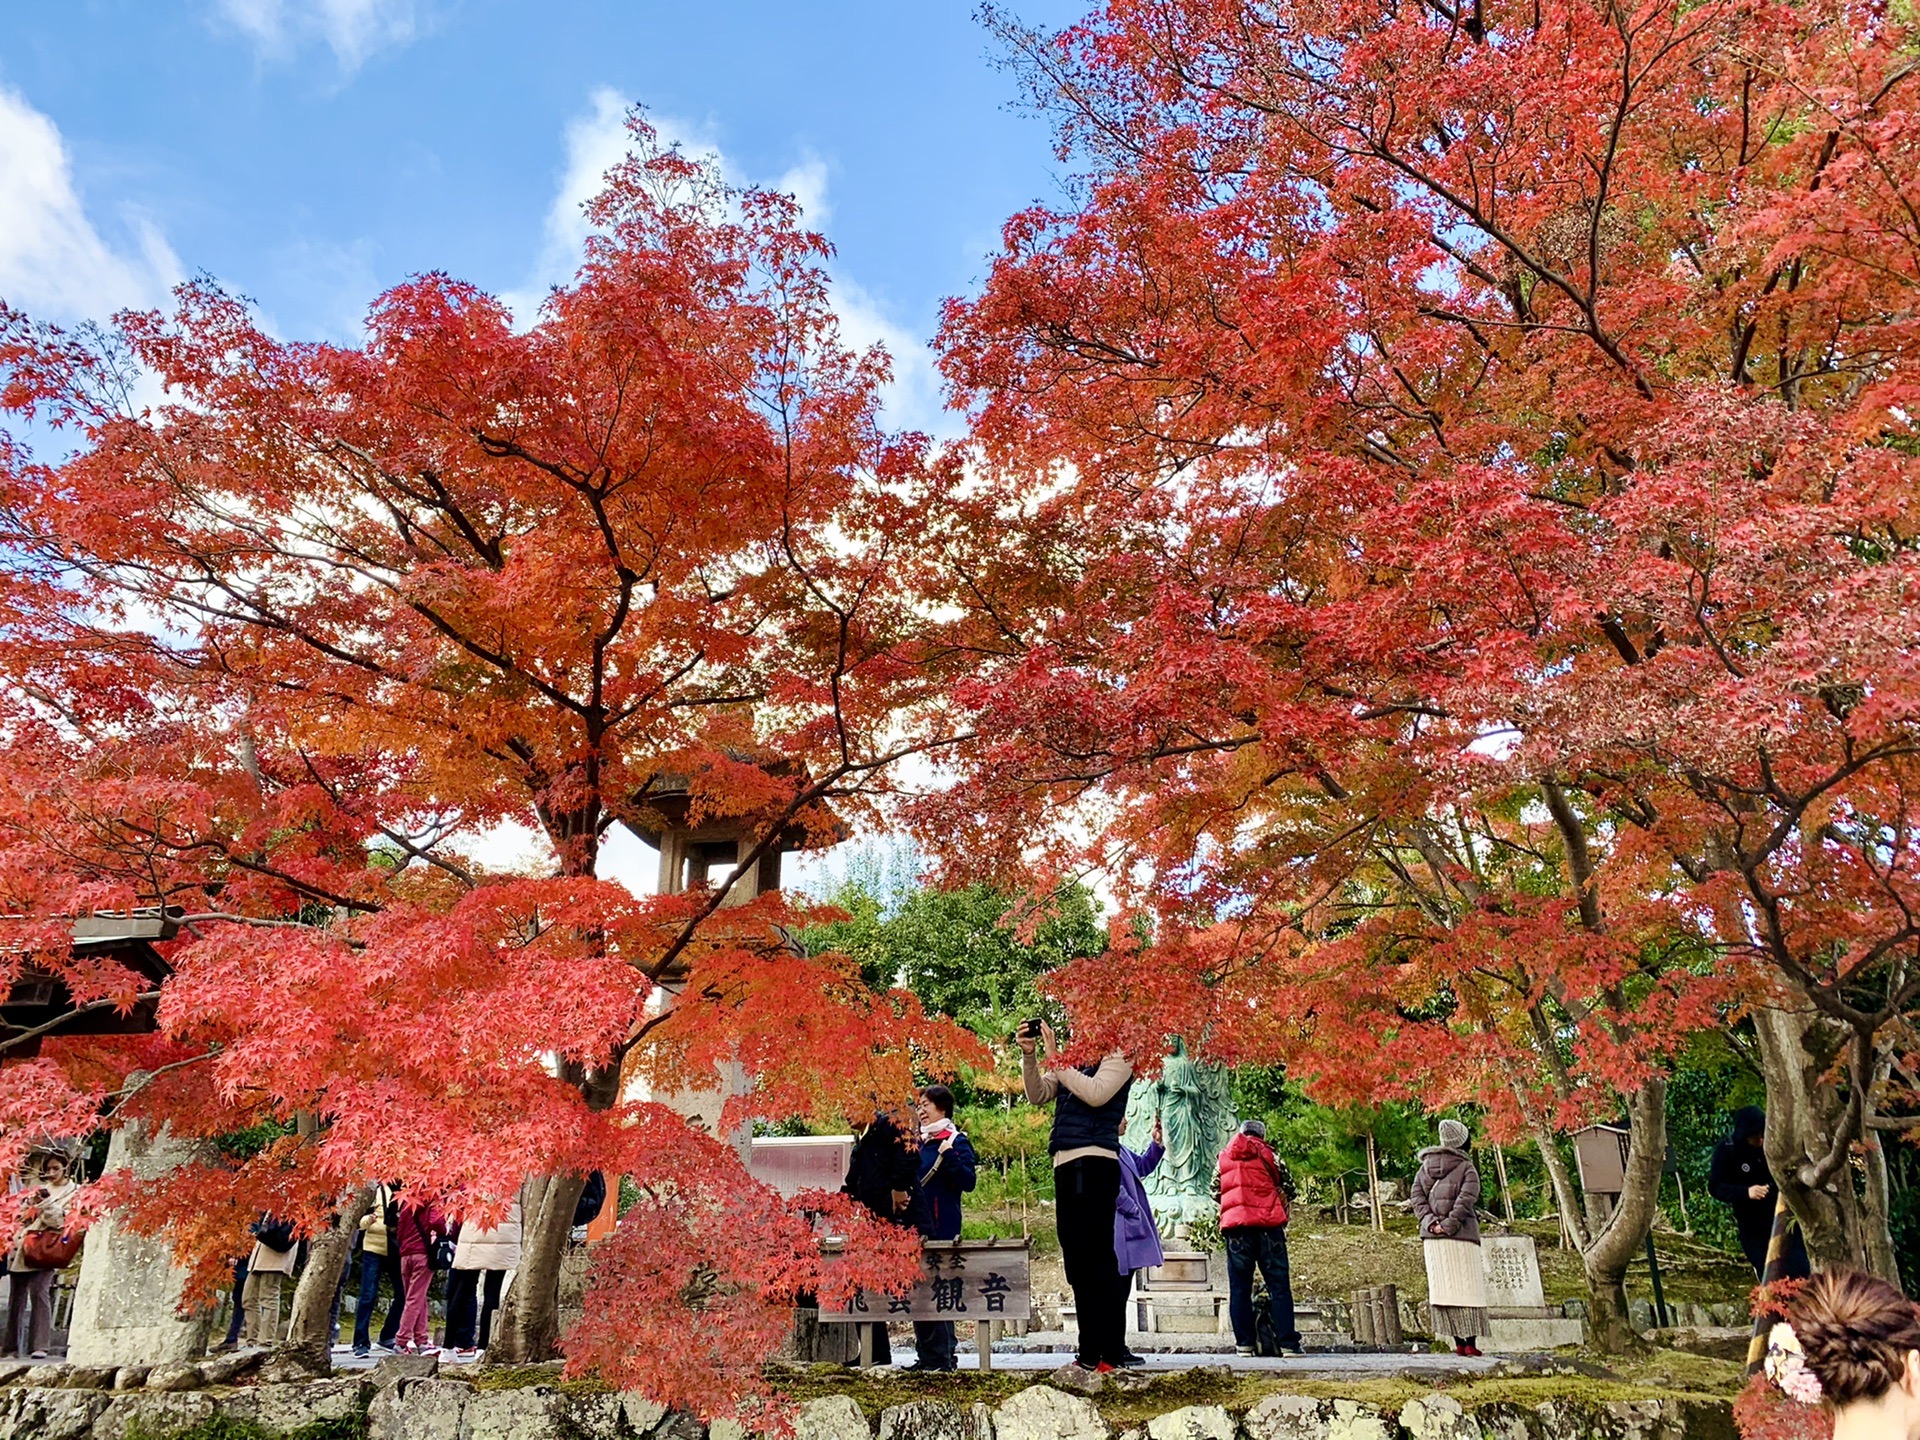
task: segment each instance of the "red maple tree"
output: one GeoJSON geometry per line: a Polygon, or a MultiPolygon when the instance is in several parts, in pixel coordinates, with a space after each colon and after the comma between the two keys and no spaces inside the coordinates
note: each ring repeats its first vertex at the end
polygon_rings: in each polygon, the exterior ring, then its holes
{"type": "Polygon", "coordinates": [[[1766,1065],[1770,1157],[1817,1258],[1890,1267],[1879,1113],[1897,1101],[1920,974],[1915,885],[1915,660],[1920,131],[1912,13],[1880,5],[1448,3],[1113,0],[1057,36],[995,18],[1081,175],[1074,204],[1017,215],[982,296],[950,305],[940,343],[983,459],[971,643],[982,663],[957,692],[982,732],[964,758],[970,785],[924,810],[960,863],[1016,865],[1031,832],[1051,832],[1057,865],[1099,864],[1152,920],[1151,964],[1068,979],[1091,1024],[1140,1032],[1176,1022],[1224,1056],[1284,1058],[1341,1092],[1478,1100],[1540,1134],[1625,1110],[1634,1135],[1627,1196],[1585,1245],[1602,1340],[1627,1343],[1618,1278],[1651,1217],[1664,1145],[1664,1060],[1690,1027],[1751,1017],[1766,1065]]]}
{"type": "Polygon", "coordinates": [[[777,930],[794,912],[779,891],[738,906],[732,889],[768,852],[870,816],[898,761],[949,744],[941,662],[923,620],[941,573],[927,552],[947,480],[920,436],[888,434],[876,419],[887,359],[840,345],[824,270],[827,248],[785,196],[731,187],[633,121],[633,152],[588,211],[596,227],[579,274],[522,329],[492,296],[440,274],[417,277],[378,298],[358,346],[284,342],[210,282],[183,287],[173,314],[122,314],[111,329],[64,332],[0,311],[0,381],[12,426],[0,458],[6,753],[0,761],[0,870],[10,975],[29,959],[65,978],[77,1002],[127,995],[130,976],[75,961],[61,927],[77,912],[168,906],[183,916],[152,1038],[61,1042],[0,1070],[4,1134],[69,1133],[87,1108],[206,1138],[273,1121],[288,1133],[251,1159],[184,1166],[128,1200],[135,1225],[166,1228],[204,1290],[263,1209],[317,1237],[293,1341],[322,1357],[332,1283],[369,1183],[392,1175],[476,1218],[496,1217],[526,1179],[524,1263],[494,1332],[497,1359],[542,1358],[556,1346],[558,1267],[587,1170],[630,1175],[641,1197],[603,1250],[586,1321],[565,1345],[575,1362],[707,1414],[749,1406],[794,1294],[908,1274],[914,1249],[817,1200],[854,1238],[854,1259],[823,1279],[804,1212],[748,1179],[734,1150],[635,1094],[715,1087],[723,1062],[745,1077],[725,1124],[756,1114],[858,1114],[907,1095],[914,1065],[946,1072],[974,1043],[900,993],[874,994],[844,956],[802,957],[777,930]],[[595,873],[611,825],[652,833],[665,794],[695,823],[729,820],[743,835],[729,873],[677,895],[637,897],[595,873]],[[516,820],[543,834],[555,858],[542,874],[493,873],[474,858],[476,835],[516,820]]]}

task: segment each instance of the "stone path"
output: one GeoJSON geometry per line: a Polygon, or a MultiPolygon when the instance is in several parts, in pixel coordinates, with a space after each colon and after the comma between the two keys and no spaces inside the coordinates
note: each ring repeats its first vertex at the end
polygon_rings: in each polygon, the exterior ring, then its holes
{"type": "MultiPolygon", "coordinates": [[[[1468,1376],[1492,1370],[1501,1363],[1500,1356],[1464,1357],[1436,1354],[1310,1352],[1302,1356],[1250,1357],[1227,1353],[1144,1353],[1146,1373],[1173,1372],[1207,1366],[1226,1366],[1236,1372],[1284,1375],[1299,1378],[1370,1378],[1384,1376],[1405,1376],[1432,1379],[1468,1376]]],[[[996,1371],[1049,1373],[1073,1361],[1072,1351],[1002,1351],[996,1347],[991,1361],[996,1371]]],[[[969,1350],[961,1349],[959,1358],[962,1371],[973,1371],[977,1357],[969,1350]]],[[[906,1363],[912,1353],[896,1345],[894,1352],[897,1363],[906,1363]]]]}
{"type": "MultiPolygon", "coordinates": [[[[1237,1372],[1329,1379],[1404,1376],[1431,1380],[1482,1374],[1501,1364],[1501,1356],[1459,1357],[1449,1354],[1310,1351],[1303,1355],[1278,1357],[1247,1357],[1217,1350],[1147,1350],[1154,1337],[1135,1336],[1135,1348],[1145,1357],[1147,1373],[1166,1373],[1206,1366],[1226,1366],[1237,1372]]],[[[1070,1363],[1075,1358],[1070,1344],[1050,1344],[1056,1337],[1039,1334],[1013,1338],[995,1345],[992,1360],[994,1370],[1027,1373],[1049,1373],[1070,1363]]],[[[371,1370],[384,1356],[378,1353],[358,1358],[346,1350],[336,1350],[331,1358],[336,1371],[371,1370]]],[[[896,1342],[892,1348],[895,1370],[915,1359],[912,1346],[896,1342]]],[[[963,1343],[959,1349],[961,1370],[971,1372],[977,1369],[977,1356],[971,1345],[963,1343]]],[[[450,1352],[442,1351],[439,1356],[443,1370],[455,1373],[477,1362],[456,1360],[450,1352]]],[[[62,1363],[65,1356],[55,1355],[50,1361],[37,1363],[62,1363]]]]}
{"type": "MultiPolygon", "coordinates": [[[[1148,1373],[1166,1373],[1208,1366],[1227,1366],[1236,1372],[1284,1375],[1305,1378],[1404,1376],[1431,1379],[1466,1377],[1491,1371],[1503,1361],[1499,1356],[1461,1357],[1450,1354],[1313,1351],[1281,1357],[1250,1357],[1216,1349],[1147,1349],[1159,1337],[1133,1336],[1134,1349],[1146,1359],[1148,1373]]],[[[991,1363],[995,1370],[1028,1373],[1051,1373],[1075,1359],[1070,1336],[1041,1334],[1010,1338],[995,1344],[991,1363]]],[[[336,1370],[370,1370],[383,1356],[354,1357],[350,1352],[336,1350],[332,1358],[336,1370]]],[[[916,1358],[911,1345],[895,1340],[891,1348],[894,1370],[911,1363],[916,1358]]],[[[962,1371],[977,1370],[977,1352],[965,1341],[957,1348],[962,1371]]],[[[455,1360],[450,1351],[439,1352],[443,1370],[456,1371],[476,1362],[455,1360]]]]}

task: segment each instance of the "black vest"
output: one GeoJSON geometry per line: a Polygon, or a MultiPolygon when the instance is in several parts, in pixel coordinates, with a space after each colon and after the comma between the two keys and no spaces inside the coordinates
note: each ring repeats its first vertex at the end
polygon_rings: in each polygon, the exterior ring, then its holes
{"type": "MultiPolygon", "coordinates": [[[[1104,1105],[1092,1107],[1062,1085],[1056,1097],[1054,1118],[1049,1143],[1049,1153],[1092,1147],[1118,1152],[1131,1083],[1130,1077],[1104,1105]]],[[[1081,1073],[1091,1076],[1097,1067],[1080,1067],[1081,1073]]]]}

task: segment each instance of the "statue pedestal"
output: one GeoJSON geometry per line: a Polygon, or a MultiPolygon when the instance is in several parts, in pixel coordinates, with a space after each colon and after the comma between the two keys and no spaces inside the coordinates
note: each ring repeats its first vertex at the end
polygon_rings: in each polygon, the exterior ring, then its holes
{"type": "MultiPolygon", "coordinates": [[[[205,1353],[212,1317],[208,1311],[182,1318],[179,1310],[186,1274],[174,1264],[166,1238],[137,1235],[122,1227],[117,1211],[100,1219],[87,1234],[69,1329],[68,1359],[71,1364],[104,1368],[195,1361],[205,1353]]],[[[151,1179],[193,1158],[194,1144],[171,1139],[164,1130],[151,1136],[135,1122],[115,1132],[108,1148],[107,1171],[130,1170],[140,1179],[151,1179]]]]}
{"type": "Polygon", "coordinates": [[[1136,1283],[1134,1328],[1149,1334],[1221,1334],[1229,1329],[1225,1288],[1214,1289],[1208,1253],[1167,1249],[1163,1264],[1141,1272],[1136,1283]]]}

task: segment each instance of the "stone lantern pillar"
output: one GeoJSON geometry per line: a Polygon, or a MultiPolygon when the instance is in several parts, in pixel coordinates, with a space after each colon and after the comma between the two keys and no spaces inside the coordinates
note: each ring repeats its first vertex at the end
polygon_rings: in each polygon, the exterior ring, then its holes
{"type": "MultiPolygon", "coordinates": [[[[671,895],[724,883],[738,866],[743,852],[754,846],[764,832],[764,822],[751,817],[694,818],[691,792],[685,782],[670,782],[648,796],[629,826],[660,853],[657,894],[671,895]]],[[[787,824],[759,858],[729,888],[721,908],[740,907],[780,887],[784,854],[829,847],[848,837],[846,826],[822,804],[803,819],[787,824]]],[[[748,1080],[739,1066],[727,1062],[719,1067],[718,1084],[651,1096],[700,1124],[710,1134],[721,1135],[722,1111],[728,1099],[747,1092],[748,1080]]],[[[751,1150],[751,1134],[743,1128],[726,1137],[747,1165],[751,1150]]],[[[793,769],[776,761],[768,764],[769,773],[787,776],[793,769]]],[[[677,996],[680,986],[669,978],[664,987],[669,997],[677,996]]]]}

